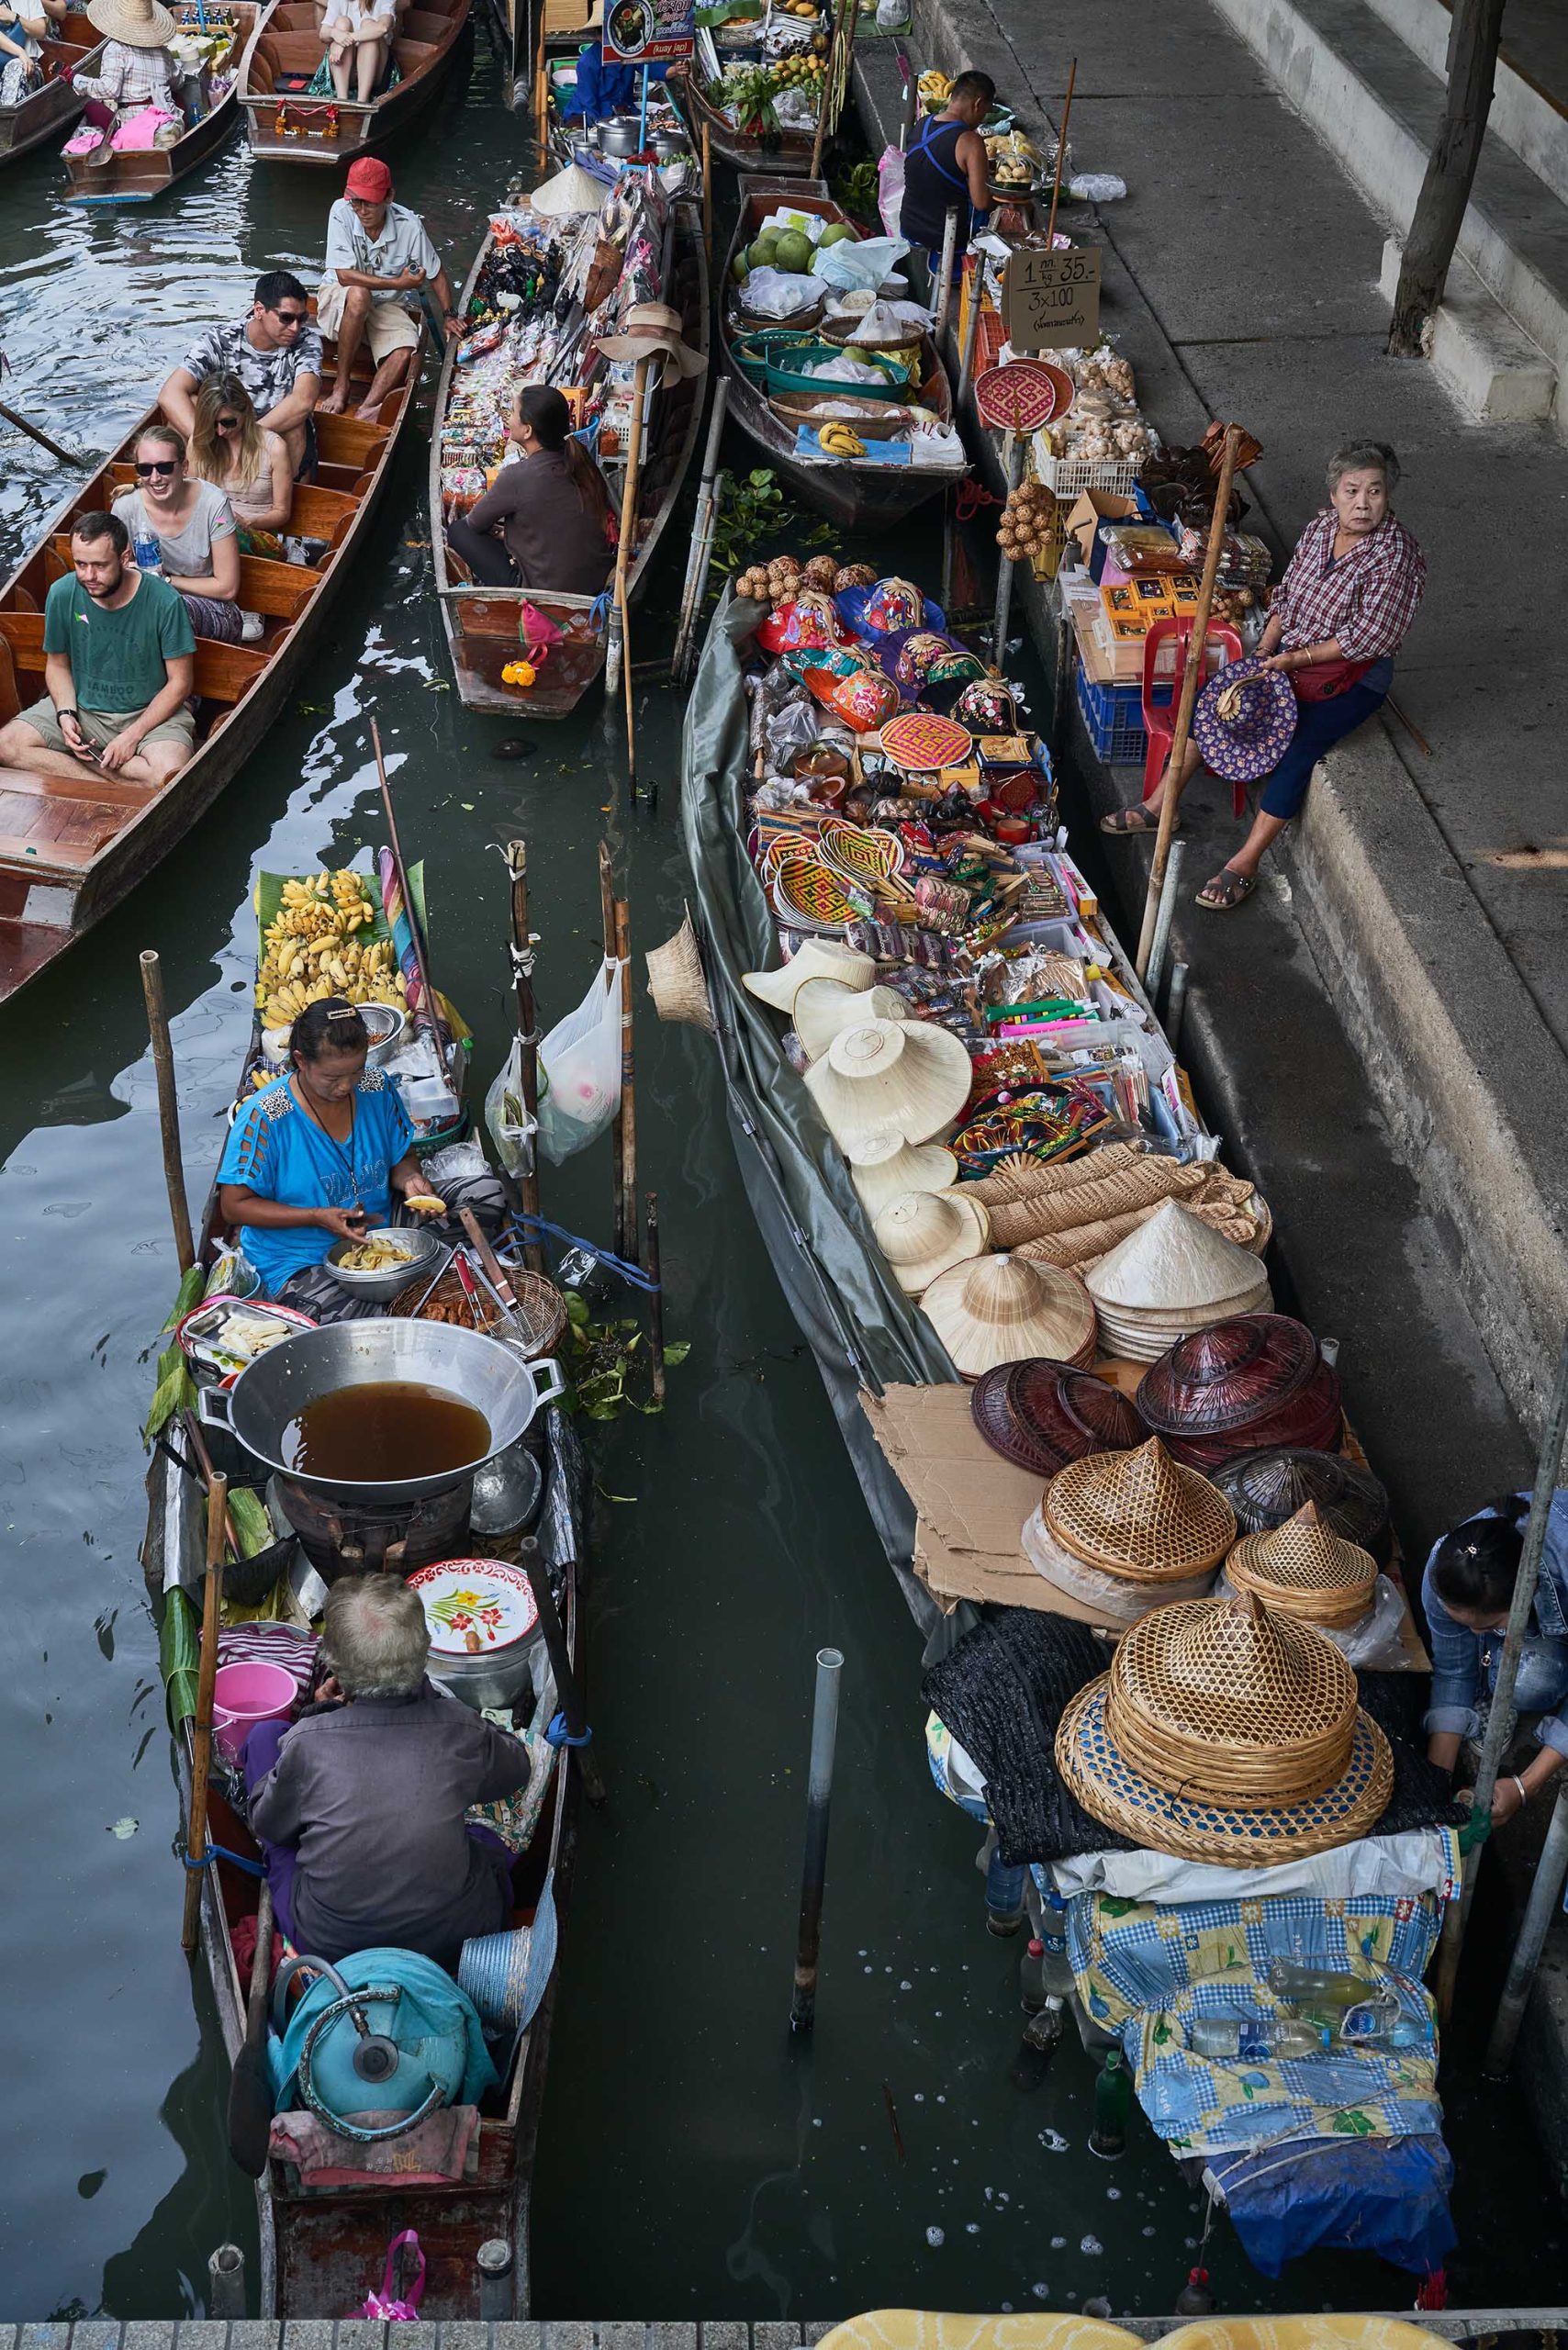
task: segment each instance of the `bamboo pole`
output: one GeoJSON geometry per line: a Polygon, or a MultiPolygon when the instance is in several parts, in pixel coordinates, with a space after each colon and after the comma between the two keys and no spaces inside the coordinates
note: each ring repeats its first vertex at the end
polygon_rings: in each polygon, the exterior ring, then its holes
{"type": "Polygon", "coordinates": [[[0,417],[64,463],[76,467],[85,467],[96,462],[94,457],[67,448],[7,405],[0,402],[0,417]]]}
{"type": "Polygon", "coordinates": [[[829,53],[819,99],[818,116],[810,166],[810,177],[813,180],[820,178],[823,150],[828,125],[831,95],[835,84],[843,36],[844,18],[846,6],[856,6],[856,0],[836,0],[829,53]]]}
{"type": "Polygon", "coordinates": [[[984,265],[982,257],[977,253],[970,256],[968,267],[969,302],[961,340],[959,369],[954,404],[955,422],[959,422],[963,402],[969,386],[978,339],[984,287],[984,265]]]}
{"type": "Polygon", "coordinates": [[[650,1327],[649,1336],[653,1398],[656,1404],[663,1404],[666,1392],[664,1328],[664,1310],[657,1196],[650,1192],[646,1196],[646,1242],[644,1268],[653,1283],[649,1297],[650,1327]]]}
{"type": "Polygon", "coordinates": [[[691,549],[683,590],[681,610],[670,674],[672,682],[681,682],[688,676],[710,568],[716,520],[719,462],[729,393],[729,377],[722,375],[714,387],[691,549]]]}
{"type": "Polygon", "coordinates": [[[711,126],[705,118],[701,127],[702,226],[704,252],[711,275],[712,268],[712,179],[711,126]]]}
{"type": "Polygon", "coordinates": [[[182,1277],[195,1262],[195,1250],[182,1160],[177,1093],[167,1013],[158,953],[148,949],[140,957],[155,1071],[163,1165],[179,1268],[182,1277]]]}
{"type": "Polygon", "coordinates": [[[1052,250],[1061,181],[1067,150],[1068,128],[1076,74],[1076,57],[1071,61],[1058,141],[1058,149],[1046,242],[1047,252],[1052,250]]]}
{"type": "Polygon", "coordinates": [[[621,1252],[632,1264],[639,1261],[641,1253],[639,1222],[636,1212],[636,1165],[633,1014],[628,901],[619,898],[615,903],[616,953],[622,968],[622,1036],[621,1190],[625,1247],[621,1252]]]}
{"type": "Polygon", "coordinates": [[[1179,797],[1178,783],[1190,739],[1193,713],[1204,660],[1208,626],[1240,441],[1239,427],[1226,426],[1214,512],[1187,651],[1145,904],[1135,968],[1141,981],[1148,968],[1179,797]]]}
{"type": "Polygon", "coordinates": [[[408,919],[412,949],[421,993],[421,1011],[433,1028],[439,1026],[437,1009],[416,901],[413,897],[398,830],[396,816],[384,759],[377,722],[371,717],[370,733],[393,861],[408,919]]]}
{"type": "MultiPolygon", "coordinates": [[[[993,663],[999,670],[1006,668],[1006,646],[1014,565],[1013,559],[999,548],[998,587],[993,619],[993,663]]],[[[1010,499],[1022,483],[1026,455],[1026,442],[1011,430],[1003,437],[1002,464],[1007,495],[1010,499]]]]}
{"type": "Polygon", "coordinates": [[[207,1814],[211,1757],[214,1693],[219,1631],[219,1598],[227,1508],[227,1478],[215,1473],[208,1485],[201,1649],[198,1670],[189,1813],[186,1840],[186,1874],[182,1926],[182,1947],[188,1957],[197,1949],[207,1842],[207,1814]]]}
{"type": "MultiPolygon", "coordinates": [[[[523,1107],[530,1120],[536,1120],[538,1102],[538,1023],[533,984],[533,940],[529,925],[526,842],[515,838],[508,843],[504,852],[511,885],[512,963],[521,1048],[520,1057],[523,1107]]],[[[530,1136],[530,1165],[520,1181],[524,1214],[537,1218],[540,1212],[536,1132],[530,1136]]],[[[545,1266],[542,1243],[536,1234],[524,1243],[524,1261],[530,1270],[543,1274],[545,1266]]]]}
{"type": "Polygon", "coordinates": [[[650,360],[646,356],[636,361],[632,404],[632,414],[614,579],[614,599],[621,624],[622,663],[624,670],[628,767],[632,791],[635,795],[635,755],[631,645],[627,600],[627,586],[635,531],[636,503],[650,360]]]}
{"type": "MultiPolygon", "coordinates": [[[[614,1253],[624,1259],[628,1209],[623,1189],[623,1099],[617,1110],[611,1126],[611,1163],[614,1253]]],[[[608,845],[601,838],[598,850],[603,949],[606,957],[619,962],[617,914],[610,855],[608,845]]],[[[629,972],[622,970],[621,975],[623,998],[629,988],[629,972]]]]}

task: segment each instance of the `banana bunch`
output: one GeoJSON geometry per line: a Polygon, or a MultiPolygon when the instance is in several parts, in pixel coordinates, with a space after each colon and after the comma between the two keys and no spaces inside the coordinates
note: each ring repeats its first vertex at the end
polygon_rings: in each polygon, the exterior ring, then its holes
{"type": "Polygon", "coordinates": [[[866,445],[845,422],[830,421],[819,427],[818,439],[821,446],[825,453],[843,458],[857,458],[866,455],[866,445]]]}
{"type": "Polygon", "coordinates": [[[936,69],[927,69],[919,75],[917,87],[919,99],[927,111],[939,111],[946,106],[949,100],[952,86],[950,78],[936,69]]]}
{"type": "Polygon", "coordinates": [[[255,998],[268,1027],[288,1026],[309,1003],[337,994],[354,1003],[379,1002],[399,1006],[406,998],[406,984],[391,940],[360,936],[375,920],[375,908],[363,876],[348,868],[285,882],[279,912],[264,933],[255,998]]]}

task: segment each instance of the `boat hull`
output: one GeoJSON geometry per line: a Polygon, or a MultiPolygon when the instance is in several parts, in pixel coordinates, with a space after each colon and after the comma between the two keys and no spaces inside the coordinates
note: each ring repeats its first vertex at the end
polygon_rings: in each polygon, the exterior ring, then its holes
{"type": "MultiPolygon", "coordinates": [[[[171,148],[115,156],[99,168],[89,168],[86,159],[63,157],[69,183],[63,201],[76,207],[114,207],[151,202],[208,162],[235,134],[240,123],[236,82],[219,102],[171,148]]],[[[226,0],[239,22],[241,44],[250,41],[260,9],[253,0],[226,0]]],[[[83,62],[91,73],[95,61],[91,56],[83,62]]]]}
{"type": "Polygon", "coordinates": [[[469,18],[471,0],[429,0],[405,16],[395,48],[403,79],[368,104],[308,98],[278,89],[280,76],[312,72],[323,54],[311,0],[274,0],[262,14],[241,62],[237,95],[251,148],[259,160],[303,167],[339,168],[358,154],[373,151],[421,118],[441,95],[469,18]]]}
{"type": "Polygon", "coordinates": [[[42,53],[54,76],[15,108],[0,110],[0,166],[17,161],[70,128],[81,115],[85,102],[62,76],[66,69],[77,69],[99,42],[99,36],[84,15],[69,15],[58,37],[41,42],[42,53]]]}

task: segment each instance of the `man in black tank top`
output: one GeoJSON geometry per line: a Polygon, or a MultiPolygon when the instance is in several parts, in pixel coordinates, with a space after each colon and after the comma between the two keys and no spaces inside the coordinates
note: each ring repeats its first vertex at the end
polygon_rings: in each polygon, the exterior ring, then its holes
{"type": "Polygon", "coordinates": [[[990,75],[969,69],[955,78],[945,111],[924,118],[913,134],[906,156],[900,232],[913,247],[927,250],[934,273],[939,270],[946,211],[956,206],[959,216],[954,258],[955,276],[972,232],[989,217],[988,163],[980,127],[995,99],[995,85],[990,75]]]}

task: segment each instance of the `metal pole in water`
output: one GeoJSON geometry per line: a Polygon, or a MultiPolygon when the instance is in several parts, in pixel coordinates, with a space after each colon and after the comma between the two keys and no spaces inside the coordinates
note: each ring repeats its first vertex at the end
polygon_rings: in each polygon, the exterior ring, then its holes
{"type": "Polygon", "coordinates": [[[1529,1903],[1512,1957],[1485,2055],[1484,2069],[1490,2076],[1503,2076],[1508,2069],[1544,1942],[1568,1874],[1568,1785],[1558,1793],[1540,1858],[1537,1863],[1529,1903]]]}
{"type": "Polygon", "coordinates": [[[1187,845],[1185,838],[1179,837],[1170,844],[1145,982],[1146,992],[1152,1002],[1156,998],[1164,966],[1178,890],[1187,845]]]}
{"type": "Polygon", "coordinates": [[[1179,959],[1172,963],[1164,1017],[1164,1025],[1168,1043],[1173,1054],[1179,1057],[1187,998],[1189,969],[1187,962],[1179,959]]]}
{"type": "Polygon", "coordinates": [[[504,2238],[495,2237],[483,2242],[476,2251],[476,2265],[478,2279],[479,2318],[483,2323],[509,2322],[514,2314],[513,2259],[511,2244],[504,2238]]]}
{"type": "Polygon", "coordinates": [[[245,2257],[241,2248],[230,2243],[219,2245],[209,2257],[207,2315],[212,2320],[242,2320],[247,2316],[245,2288],[245,2257]]]}
{"type": "Polygon", "coordinates": [[[818,1651],[809,1769],[807,1822],[802,1868],[799,1930],[790,2015],[790,2031],[804,2034],[813,2027],[831,1795],[835,1751],[840,1684],[844,1657],[838,1650],[825,1647],[818,1651]]]}
{"type": "Polygon", "coordinates": [[[946,359],[945,345],[951,303],[953,269],[958,233],[958,208],[949,207],[946,215],[940,263],[941,281],[935,294],[934,338],[939,356],[946,359]]]}
{"type": "MultiPolygon", "coordinates": [[[[1005,668],[1007,632],[1013,587],[1014,565],[1012,559],[999,550],[998,581],[993,626],[993,663],[1000,669],[1005,668]]],[[[1016,433],[1009,431],[1004,438],[1003,461],[1006,487],[1009,498],[1023,480],[1026,452],[1025,442],[1016,433]]]]}

